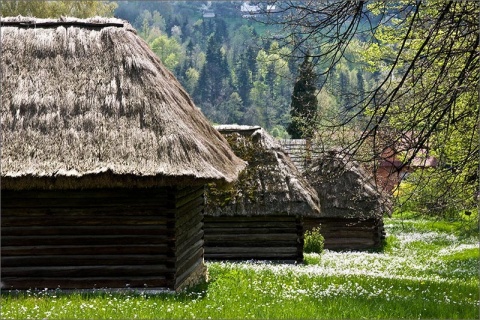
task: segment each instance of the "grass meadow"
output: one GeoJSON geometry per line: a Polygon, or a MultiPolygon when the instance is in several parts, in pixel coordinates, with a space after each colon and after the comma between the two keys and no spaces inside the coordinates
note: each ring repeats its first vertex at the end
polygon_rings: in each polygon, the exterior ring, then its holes
{"type": "Polygon", "coordinates": [[[86,293],[65,293],[58,290],[38,290],[2,292],[1,319],[173,319],[177,318],[188,319],[265,318],[280,319],[321,318],[326,319],[479,319],[479,249],[478,226],[465,220],[455,222],[397,217],[384,219],[388,235],[385,247],[380,252],[337,252],[325,250],[322,254],[306,254],[304,265],[282,264],[255,261],[239,263],[220,262],[208,263],[209,282],[180,294],[125,291],[119,292],[98,291],[86,293]]]}

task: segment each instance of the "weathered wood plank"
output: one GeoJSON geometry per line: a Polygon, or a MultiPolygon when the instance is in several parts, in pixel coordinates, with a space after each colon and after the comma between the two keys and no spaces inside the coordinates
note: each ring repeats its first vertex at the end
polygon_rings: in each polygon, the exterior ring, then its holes
{"type": "Polygon", "coordinates": [[[191,269],[192,265],[196,264],[199,261],[203,261],[204,254],[204,250],[203,248],[199,248],[199,249],[188,257],[188,258],[181,262],[177,261],[176,268],[176,276],[175,276],[177,279],[187,272],[188,274],[188,270],[191,269]]]}
{"type": "Polygon", "coordinates": [[[99,206],[93,207],[33,207],[27,208],[21,207],[17,208],[9,207],[2,207],[2,216],[14,217],[29,216],[29,217],[36,216],[97,216],[101,215],[108,216],[148,216],[165,217],[174,216],[175,212],[175,209],[170,208],[160,205],[156,205],[144,206],[140,205],[134,206],[134,205],[122,207],[123,206],[100,207],[99,206]]]}
{"type": "Polygon", "coordinates": [[[1,279],[4,285],[3,289],[7,289],[12,288],[19,289],[50,288],[54,289],[58,288],[65,289],[82,289],[105,288],[126,288],[130,287],[134,288],[159,287],[173,287],[173,279],[168,279],[164,276],[147,277],[108,277],[100,278],[96,277],[67,279],[37,277],[17,278],[10,278],[6,277],[1,279]]]}
{"type": "Polygon", "coordinates": [[[113,265],[138,265],[161,264],[172,261],[173,259],[164,255],[157,254],[145,255],[135,254],[125,255],[95,255],[48,255],[12,256],[2,256],[1,261],[2,268],[6,267],[51,266],[62,266],[113,265]]]}
{"type": "Polygon", "coordinates": [[[89,255],[96,254],[94,255],[111,254],[152,254],[165,255],[173,252],[173,244],[161,244],[155,245],[145,244],[143,245],[124,245],[120,246],[116,245],[77,245],[61,246],[57,245],[49,246],[2,246],[2,257],[6,256],[23,255],[89,255]]]}
{"type": "Polygon", "coordinates": [[[192,193],[196,193],[198,191],[204,191],[204,186],[186,186],[180,187],[182,186],[177,186],[175,190],[175,198],[178,199],[187,196],[192,193]]]}
{"type": "Polygon", "coordinates": [[[203,258],[202,258],[200,259],[199,259],[193,264],[184,272],[182,274],[178,274],[175,279],[174,289],[175,288],[176,289],[180,287],[183,283],[183,282],[187,280],[189,276],[193,273],[198,269],[203,268],[203,258]]]}
{"type": "Polygon", "coordinates": [[[224,223],[239,222],[249,223],[262,222],[276,223],[279,222],[293,222],[296,220],[296,216],[268,216],[264,215],[260,216],[211,216],[205,215],[205,222],[217,223],[226,222],[224,223]]]}
{"type": "Polygon", "coordinates": [[[167,268],[165,265],[159,264],[158,265],[116,266],[109,265],[101,266],[63,266],[59,267],[55,266],[37,267],[2,267],[1,273],[2,277],[50,277],[67,278],[90,277],[106,277],[114,275],[120,277],[124,277],[129,276],[133,277],[154,276],[169,273],[175,273],[175,269],[167,268]]]}
{"type": "Polygon", "coordinates": [[[178,231],[190,228],[195,225],[199,223],[203,222],[203,211],[201,210],[193,210],[188,214],[186,214],[179,219],[175,222],[175,226],[176,232],[180,232],[178,231]]]}
{"type": "Polygon", "coordinates": [[[204,237],[205,241],[211,241],[209,240],[220,241],[227,241],[231,240],[240,241],[248,240],[253,241],[265,241],[286,240],[290,240],[294,241],[298,238],[296,234],[225,234],[217,235],[205,234],[204,237]]]}
{"type": "Polygon", "coordinates": [[[203,219],[206,226],[208,223],[208,228],[231,228],[233,225],[236,228],[290,228],[294,225],[293,221],[278,222],[272,221],[255,222],[251,221],[244,222],[244,221],[219,222],[214,222],[203,219]]]}
{"type": "Polygon", "coordinates": [[[182,263],[201,249],[203,250],[203,239],[201,239],[196,242],[182,251],[178,251],[177,253],[177,257],[176,258],[177,264],[181,265],[182,263]]]}
{"type": "Polygon", "coordinates": [[[233,240],[228,241],[222,240],[210,239],[212,240],[206,240],[204,245],[207,249],[207,247],[276,247],[297,246],[297,239],[293,240],[289,240],[281,241],[278,240],[274,241],[258,241],[254,239],[242,240],[243,241],[233,240]]]}
{"type": "Polygon", "coordinates": [[[175,239],[173,235],[165,235],[159,234],[154,236],[152,235],[117,235],[113,236],[111,235],[91,234],[89,235],[66,235],[58,236],[54,235],[50,236],[24,236],[20,237],[14,236],[2,236],[2,246],[26,246],[33,245],[37,246],[70,245],[80,244],[85,245],[121,245],[134,244],[138,245],[143,244],[162,244],[167,243],[167,241],[173,242],[175,239]]]}
{"type": "Polygon", "coordinates": [[[348,230],[342,229],[344,230],[333,230],[325,231],[321,230],[321,234],[325,237],[347,238],[373,238],[374,234],[373,230],[348,230]]]}
{"type": "Polygon", "coordinates": [[[232,233],[232,232],[244,234],[269,234],[282,233],[297,234],[297,227],[281,228],[274,228],[276,227],[268,228],[258,228],[254,227],[244,228],[226,227],[222,228],[216,228],[206,223],[204,225],[204,231],[210,235],[232,233]]]}
{"type": "MultiPolygon", "coordinates": [[[[204,234],[203,230],[199,230],[196,234],[192,236],[188,239],[180,243],[178,241],[175,245],[175,252],[179,253],[180,254],[192,246],[196,243],[201,240],[203,241],[204,234]]],[[[202,243],[203,247],[204,243],[202,243]]]]}
{"type": "Polygon", "coordinates": [[[97,234],[112,235],[149,235],[168,234],[173,235],[173,230],[164,225],[148,226],[150,225],[138,225],[133,228],[130,226],[113,226],[110,225],[106,226],[58,226],[46,228],[42,226],[22,227],[2,227],[1,232],[3,236],[24,236],[35,235],[39,236],[56,235],[60,236],[65,235],[84,235],[89,234],[93,235],[97,234]]]}
{"type": "Polygon", "coordinates": [[[182,225],[178,226],[177,223],[175,227],[175,232],[177,235],[177,237],[181,236],[189,231],[198,229],[199,226],[203,227],[203,216],[200,214],[196,214],[198,215],[195,215],[188,221],[182,225]]]}
{"type": "Polygon", "coordinates": [[[118,216],[87,216],[83,217],[79,216],[49,217],[45,217],[41,219],[33,219],[30,217],[11,217],[2,215],[2,219],[1,221],[2,227],[19,226],[44,226],[48,227],[53,226],[74,226],[81,225],[85,226],[106,225],[131,225],[135,226],[140,225],[163,225],[176,222],[174,218],[155,219],[155,217],[146,217],[132,216],[119,218],[118,216]]]}
{"type": "Polygon", "coordinates": [[[107,198],[121,198],[126,196],[130,197],[134,196],[137,199],[147,198],[152,199],[152,198],[161,199],[174,199],[175,195],[175,187],[160,187],[158,188],[142,188],[136,189],[114,188],[91,189],[73,190],[18,190],[14,191],[10,190],[2,190],[2,194],[5,198],[14,199],[23,199],[27,198],[38,199],[42,199],[59,198],[63,199],[78,198],[96,198],[100,199],[107,198]]]}
{"type": "Polygon", "coordinates": [[[201,189],[192,190],[182,196],[177,196],[176,199],[176,209],[180,208],[191,201],[199,198],[203,198],[204,192],[204,188],[199,188],[201,189]]]}
{"type": "Polygon", "coordinates": [[[199,234],[204,234],[203,227],[203,223],[199,221],[194,227],[189,229],[190,230],[185,230],[182,232],[177,232],[176,235],[176,244],[179,246],[184,242],[188,241],[190,238],[195,236],[199,234]]]}
{"type": "Polygon", "coordinates": [[[297,248],[293,246],[287,247],[205,247],[205,255],[225,253],[230,254],[246,254],[255,253],[268,255],[271,253],[278,254],[282,253],[295,255],[297,252],[297,248]]]}
{"type": "Polygon", "coordinates": [[[272,253],[267,254],[263,252],[259,253],[250,253],[246,255],[240,253],[230,252],[232,253],[209,254],[205,254],[205,258],[208,260],[248,260],[252,259],[265,260],[292,260],[296,261],[298,257],[296,254],[272,253]]]}

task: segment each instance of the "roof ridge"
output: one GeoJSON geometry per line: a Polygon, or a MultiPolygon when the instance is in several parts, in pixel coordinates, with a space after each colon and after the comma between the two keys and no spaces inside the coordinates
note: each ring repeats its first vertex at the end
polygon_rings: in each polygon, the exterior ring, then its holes
{"type": "Polygon", "coordinates": [[[99,28],[99,29],[107,27],[118,27],[122,28],[126,25],[124,23],[106,22],[95,22],[75,20],[76,21],[63,21],[59,20],[55,21],[45,21],[29,20],[27,21],[0,21],[0,26],[4,27],[9,26],[14,26],[24,28],[35,28],[39,27],[44,28],[54,28],[60,26],[80,26],[90,28],[99,28]]]}

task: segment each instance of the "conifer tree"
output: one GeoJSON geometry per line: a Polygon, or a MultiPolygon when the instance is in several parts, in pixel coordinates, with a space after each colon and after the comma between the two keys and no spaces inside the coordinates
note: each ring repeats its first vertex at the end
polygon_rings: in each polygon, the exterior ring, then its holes
{"type": "Polygon", "coordinates": [[[288,127],[287,130],[293,139],[306,138],[311,138],[315,130],[315,126],[317,115],[317,105],[316,88],[315,84],[317,76],[313,69],[313,65],[307,54],[299,69],[299,74],[293,90],[290,114],[291,114],[291,122],[288,127]]]}

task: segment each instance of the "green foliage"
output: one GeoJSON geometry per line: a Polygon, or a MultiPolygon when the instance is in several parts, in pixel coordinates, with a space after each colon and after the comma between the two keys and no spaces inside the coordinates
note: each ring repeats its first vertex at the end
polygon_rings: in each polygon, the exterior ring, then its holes
{"type": "Polygon", "coordinates": [[[320,232],[320,227],[316,227],[311,230],[309,230],[305,231],[304,238],[304,252],[307,253],[317,253],[319,254],[323,252],[324,246],[324,238],[320,232]]]}
{"type": "Polygon", "coordinates": [[[117,6],[116,2],[100,1],[88,1],[84,0],[78,1],[49,1],[27,0],[1,0],[0,10],[1,16],[16,16],[20,15],[27,16],[32,16],[40,18],[58,18],[62,16],[69,16],[81,18],[84,18],[96,16],[104,16],[111,17],[117,6]]]}
{"type": "Polygon", "coordinates": [[[175,38],[169,37],[167,35],[161,34],[152,40],[149,45],[152,50],[161,60],[166,67],[172,70],[180,64],[184,56],[182,48],[175,38]]]}
{"type": "Polygon", "coordinates": [[[397,201],[398,205],[397,212],[408,211],[415,212],[429,216],[437,216],[447,218],[455,218],[458,212],[464,210],[471,211],[475,211],[477,203],[475,197],[477,190],[475,184],[466,184],[464,180],[468,178],[448,170],[449,171],[438,169],[429,169],[417,170],[409,174],[407,178],[401,183],[397,193],[397,201]]]}
{"type": "Polygon", "coordinates": [[[291,110],[290,112],[292,121],[288,127],[287,130],[293,139],[306,138],[310,138],[313,136],[317,119],[317,113],[318,103],[316,95],[316,86],[315,84],[317,77],[313,68],[313,63],[311,63],[308,56],[306,56],[300,67],[298,78],[295,84],[292,95],[291,110]]]}

